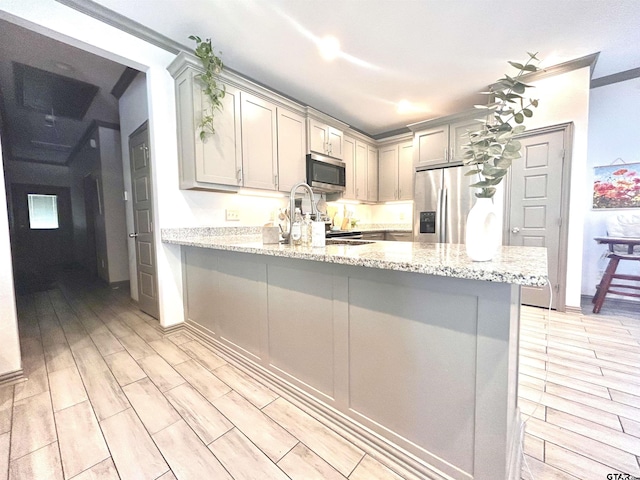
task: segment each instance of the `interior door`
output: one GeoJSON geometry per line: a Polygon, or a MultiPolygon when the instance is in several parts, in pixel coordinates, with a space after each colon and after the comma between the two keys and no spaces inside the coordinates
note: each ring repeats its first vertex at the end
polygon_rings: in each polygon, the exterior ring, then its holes
{"type": "MultiPolygon", "coordinates": [[[[508,231],[508,244],[522,246],[538,246],[547,247],[549,279],[553,293],[552,309],[558,307],[558,294],[560,290],[561,238],[562,198],[564,151],[564,129],[525,137],[521,139],[522,145],[522,158],[514,161],[510,173],[510,205],[507,225],[508,231]]],[[[550,302],[549,287],[522,287],[522,304],[547,308],[550,302]]]]}
{"type": "Polygon", "coordinates": [[[152,190],[150,155],[148,144],[148,137],[147,122],[135,131],[129,138],[130,162],[131,169],[134,230],[129,236],[135,239],[136,262],[139,308],[156,319],[159,315],[157,281],[156,260],[154,242],[154,236],[152,190]]]}

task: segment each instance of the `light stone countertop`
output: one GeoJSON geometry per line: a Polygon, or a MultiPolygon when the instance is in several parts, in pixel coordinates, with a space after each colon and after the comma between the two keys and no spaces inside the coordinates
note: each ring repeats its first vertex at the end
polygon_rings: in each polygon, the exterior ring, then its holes
{"type": "Polygon", "coordinates": [[[334,245],[318,248],[294,246],[279,244],[263,244],[259,227],[223,227],[211,228],[178,228],[161,230],[162,241],[166,243],[189,246],[332,263],[435,275],[449,277],[515,284],[526,286],[544,286],[547,282],[547,258],[546,249],[541,247],[527,247],[503,246],[491,262],[474,262],[467,257],[464,245],[454,244],[432,244],[413,242],[390,242],[378,241],[364,245],[334,245]]]}

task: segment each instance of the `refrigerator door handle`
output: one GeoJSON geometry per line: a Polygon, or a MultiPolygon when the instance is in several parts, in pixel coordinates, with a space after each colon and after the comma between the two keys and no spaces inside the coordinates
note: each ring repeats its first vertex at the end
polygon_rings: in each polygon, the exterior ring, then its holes
{"type": "Polygon", "coordinates": [[[438,243],[446,243],[446,220],[447,214],[446,210],[447,202],[447,189],[440,189],[439,193],[438,204],[438,243]]]}

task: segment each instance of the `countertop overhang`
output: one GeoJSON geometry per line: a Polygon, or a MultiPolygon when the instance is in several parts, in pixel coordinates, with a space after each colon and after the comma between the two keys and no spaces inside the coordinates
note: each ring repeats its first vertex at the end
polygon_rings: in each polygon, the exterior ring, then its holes
{"type": "Polygon", "coordinates": [[[161,230],[161,238],[164,243],[271,256],[408,272],[448,277],[540,287],[547,284],[547,248],[534,247],[502,246],[491,262],[474,262],[467,257],[464,244],[433,244],[413,242],[394,242],[378,241],[363,245],[331,245],[319,248],[262,243],[262,236],[254,233],[244,233],[243,229],[231,230],[233,234],[227,234],[224,228],[172,228],[161,230]]]}

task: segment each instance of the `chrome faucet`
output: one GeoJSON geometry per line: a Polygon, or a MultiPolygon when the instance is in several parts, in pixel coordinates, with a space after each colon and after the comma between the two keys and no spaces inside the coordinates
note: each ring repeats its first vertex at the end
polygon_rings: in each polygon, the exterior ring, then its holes
{"type": "Polygon", "coordinates": [[[311,213],[315,216],[317,221],[317,212],[314,201],[313,192],[311,188],[308,184],[304,182],[300,182],[292,187],[290,192],[289,209],[289,228],[287,234],[282,236],[288,239],[289,243],[292,244],[291,234],[290,236],[292,225],[294,220],[295,204],[295,193],[299,187],[303,187],[308,193],[310,198],[311,208],[311,213]]]}

